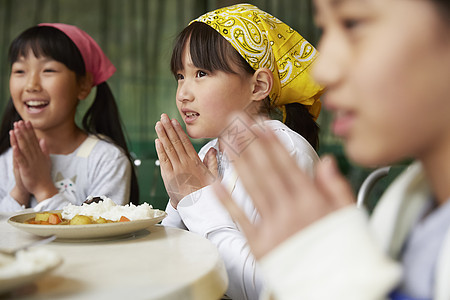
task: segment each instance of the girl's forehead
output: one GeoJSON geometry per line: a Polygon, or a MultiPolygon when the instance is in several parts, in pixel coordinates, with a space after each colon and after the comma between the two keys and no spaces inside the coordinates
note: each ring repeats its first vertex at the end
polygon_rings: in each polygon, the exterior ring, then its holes
{"type": "Polygon", "coordinates": [[[38,59],[45,58],[50,60],[51,58],[46,55],[44,51],[38,44],[29,42],[24,44],[19,48],[15,51],[13,59],[15,60],[13,61],[25,60],[29,58],[36,58],[38,59]]]}
{"type": "Polygon", "coordinates": [[[329,10],[333,12],[338,12],[343,10],[359,8],[371,9],[372,6],[384,2],[389,2],[389,0],[314,0],[314,4],[315,14],[320,13],[324,9],[329,10]]]}
{"type": "Polygon", "coordinates": [[[375,0],[314,0],[314,4],[324,4],[328,5],[333,8],[338,8],[344,5],[359,5],[364,4],[364,5],[374,1],[375,0]]]}
{"type": "Polygon", "coordinates": [[[35,59],[40,61],[43,62],[54,61],[54,59],[46,55],[39,51],[36,51],[30,47],[27,49],[25,49],[16,56],[15,62],[21,62],[26,61],[31,59],[35,59]]]}
{"type": "Polygon", "coordinates": [[[195,65],[193,63],[190,51],[190,45],[188,41],[184,46],[183,49],[181,57],[181,65],[183,68],[190,67],[195,67],[195,65]]]}

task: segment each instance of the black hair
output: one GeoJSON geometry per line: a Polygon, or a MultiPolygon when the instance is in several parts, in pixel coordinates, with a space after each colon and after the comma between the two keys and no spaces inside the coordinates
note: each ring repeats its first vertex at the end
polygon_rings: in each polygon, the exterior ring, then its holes
{"type": "Polygon", "coordinates": [[[441,16],[443,21],[450,23],[450,1],[446,0],[432,0],[435,4],[438,12],[441,16]]]}
{"type": "MultiPolygon", "coordinates": [[[[86,70],[83,58],[78,48],[68,36],[58,29],[48,26],[35,26],[26,30],[17,37],[12,43],[9,50],[9,61],[11,66],[21,57],[27,55],[30,49],[37,58],[42,56],[51,58],[63,64],[76,74],[77,80],[86,76],[86,70]]],[[[132,167],[130,196],[130,202],[134,204],[139,204],[139,192],[138,183],[134,167],[133,160],[128,149],[117,105],[114,97],[107,83],[103,82],[97,86],[96,95],[92,104],[83,118],[82,125],[85,132],[95,135],[101,139],[114,144],[122,149],[128,158],[132,167]]],[[[13,123],[22,119],[14,107],[11,97],[5,108],[0,128],[0,154],[2,154],[10,148],[9,132],[13,127],[13,123]]]]}
{"type": "MultiPolygon", "coordinates": [[[[171,70],[175,77],[179,71],[183,69],[183,50],[189,41],[189,51],[193,64],[197,67],[211,72],[220,71],[233,74],[238,74],[234,66],[247,73],[252,75],[256,72],[247,61],[233,48],[231,44],[214,29],[205,23],[199,22],[193,22],[182,31],[176,39],[171,59],[171,70]]],[[[318,148],[319,140],[318,136],[319,132],[319,127],[312,116],[304,105],[297,103],[285,105],[286,111],[286,117],[285,124],[293,130],[301,135],[312,145],[314,149],[318,148]]],[[[275,118],[282,118],[282,112],[271,105],[270,97],[267,97],[263,102],[261,112],[275,118]]]]}

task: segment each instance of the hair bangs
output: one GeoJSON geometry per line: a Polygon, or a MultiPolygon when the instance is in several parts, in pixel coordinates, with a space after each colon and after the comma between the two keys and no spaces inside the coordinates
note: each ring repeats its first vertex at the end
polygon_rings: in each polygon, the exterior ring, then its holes
{"type": "Polygon", "coordinates": [[[252,74],[254,71],[241,55],[233,48],[231,44],[214,29],[208,25],[201,22],[193,22],[180,33],[176,41],[172,55],[171,64],[171,71],[176,76],[177,72],[183,69],[183,52],[189,43],[189,52],[193,63],[197,68],[212,72],[217,71],[222,71],[228,73],[237,74],[236,66],[244,71],[252,74]]]}
{"type": "Polygon", "coordinates": [[[47,26],[35,26],[25,31],[16,38],[12,43],[9,50],[9,60],[11,65],[21,57],[26,57],[31,50],[36,58],[44,57],[48,57],[66,65],[71,70],[75,72],[79,76],[84,76],[86,72],[84,61],[79,50],[69,37],[59,30],[55,28],[47,26]]]}

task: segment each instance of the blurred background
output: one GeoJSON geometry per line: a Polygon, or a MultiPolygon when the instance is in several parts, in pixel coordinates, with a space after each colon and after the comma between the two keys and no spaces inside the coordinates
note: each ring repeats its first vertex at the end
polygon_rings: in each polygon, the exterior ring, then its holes
{"type": "MultiPolygon", "coordinates": [[[[243,2],[224,0],[0,0],[0,114],[9,100],[8,84],[10,69],[7,59],[9,45],[14,38],[27,28],[42,22],[58,22],[76,25],[84,30],[94,38],[118,70],[108,82],[117,100],[122,119],[137,169],[141,194],[141,202],[148,202],[157,208],[164,209],[168,199],[160,175],[154,143],[156,136],[154,127],[162,112],[180,120],[175,102],[176,82],[169,69],[169,65],[173,42],[177,34],[193,19],[208,11],[221,7],[243,2]]],[[[311,0],[255,0],[245,2],[255,5],[282,20],[296,30],[316,47],[320,34],[313,22],[313,8],[311,0]]],[[[348,177],[356,191],[371,170],[358,167],[349,162],[343,154],[341,143],[329,131],[330,115],[323,110],[318,120],[321,130],[319,154],[331,153],[337,157],[341,171],[348,177]]],[[[81,120],[93,97],[80,103],[78,118],[81,120]]],[[[194,146],[198,149],[207,141],[201,140],[193,140],[194,146]]],[[[374,200],[378,197],[380,191],[374,191],[374,200]]]]}

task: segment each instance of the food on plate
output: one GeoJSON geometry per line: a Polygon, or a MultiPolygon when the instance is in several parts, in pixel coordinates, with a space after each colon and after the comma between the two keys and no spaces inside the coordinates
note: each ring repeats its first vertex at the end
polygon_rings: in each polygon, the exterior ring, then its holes
{"type": "Polygon", "coordinates": [[[120,216],[122,217],[119,219],[119,222],[124,222],[131,221],[129,219],[124,216],[120,216]]]}
{"type": "Polygon", "coordinates": [[[122,206],[116,204],[109,198],[105,196],[101,196],[102,201],[92,202],[88,201],[94,197],[87,197],[87,203],[84,203],[80,206],[70,204],[63,208],[62,213],[54,212],[46,212],[36,213],[35,217],[24,222],[28,224],[53,225],[78,225],[97,224],[123,222],[154,218],[159,216],[161,211],[154,209],[147,202],[140,205],[129,204],[122,206]]]}
{"type": "Polygon", "coordinates": [[[69,221],[69,225],[81,225],[92,224],[92,221],[90,217],[81,215],[76,215],[69,221]]]}
{"type": "Polygon", "coordinates": [[[90,216],[95,219],[102,218],[113,221],[120,221],[121,218],[124,217],[131,221],[154,218],[160,216],[161,211],[152,208],[147,202],[137,206],[133,204],[127,204],[122,206],[115,203],[108,197],[102,196],[102,201],[87,204],[85,203],[80,206],[70,204],[65,207],[62,212],[62,217],[66,219],[71,219],[76,215],[81,215],[90,216]]]}
{"type": "Polygon", "coordinates": [[[64,221],[63,220],[61,213],[43,212],[39,213],[36,213],[35,217],[31,219],[26,221],[26,223],[30,224],[51,225],[55,225],[60,224],[64,221]]]}
{"type": "Polygon", "coordinates": [[[40,213],[37,213],[34,218],[31,218],[23,223],[29,224],[48,225],[76,225],[99,224],[110,223],[125,222],[130,220],[123,216],[117,221],[108,220],[100,217],[96,219],[91,216],[75,215],[72,219],[68,219],[62,218],[61,213],[44,212],[40,213]]]}

